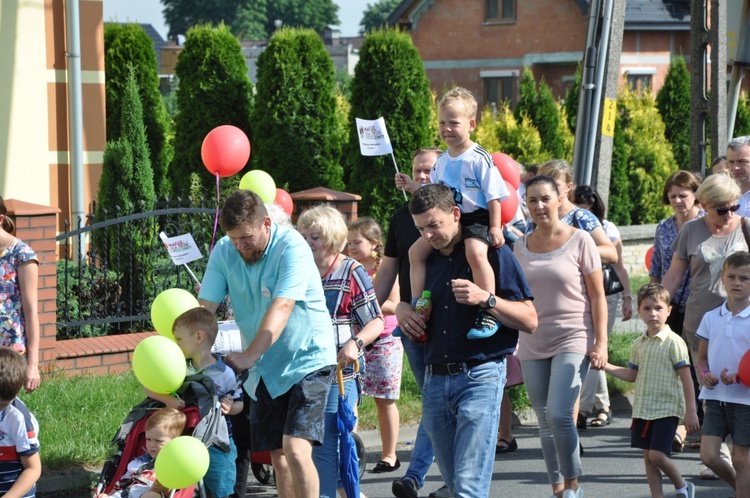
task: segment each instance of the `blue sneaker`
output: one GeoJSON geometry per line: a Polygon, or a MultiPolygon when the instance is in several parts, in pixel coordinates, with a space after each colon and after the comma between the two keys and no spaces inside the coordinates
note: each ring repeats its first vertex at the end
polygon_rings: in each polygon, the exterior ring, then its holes
{"type": "Polygon", "coordinates": [[[494,316],[484,310],[480,310],[478,314],[473,328],[468,332],[467,337],[469,339],[481,339],[490,337],[496,333],[500,324],[494,316]]]}

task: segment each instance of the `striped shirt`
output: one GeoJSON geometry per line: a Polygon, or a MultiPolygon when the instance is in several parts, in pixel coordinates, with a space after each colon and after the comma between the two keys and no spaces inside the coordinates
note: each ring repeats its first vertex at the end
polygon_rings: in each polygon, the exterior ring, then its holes
{"type": "MultiPolygon", "coordinates": [[[[16,398],[8,407],[0,413],[0,496],[4,496],[16,481],[24,468],[20,457],[31,456],[39,451],[39,442],[37,438],[39,428],[37,420],[20,399],[16,398]]],[[[35,484],[24,497],[34,497],[37,489],[35,484]]]]}
{"type": "Polygon", "coordinates": [[[678,371],[682,367],[689,366],[688,350],[685,341],[666,326],[652,338],[645,333],[634,341],[628,367],[638,371],[635,383],[633,418],[652,420],[670,417],[677,417],[683,422],[686,409],[683,389],[678,371]]]}

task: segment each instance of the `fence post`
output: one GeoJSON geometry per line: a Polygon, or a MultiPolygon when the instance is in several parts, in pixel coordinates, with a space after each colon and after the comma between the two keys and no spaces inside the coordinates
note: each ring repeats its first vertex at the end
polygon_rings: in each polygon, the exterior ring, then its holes
{"type": "Polygon", "coordinates": [[[57,234],[57,214],[61,212],[58,208],[34,204],[18,200],[8,199],[5,203],[10,217],[16,225],[16,237],[28,244],[37,254],[39,260],[38,305],[40,327],[40,368],[56,359],[55,351],[56,343],[56,310],[57,288],[56,274],[57,262],[57,248],[55,238],[57,234]]]}

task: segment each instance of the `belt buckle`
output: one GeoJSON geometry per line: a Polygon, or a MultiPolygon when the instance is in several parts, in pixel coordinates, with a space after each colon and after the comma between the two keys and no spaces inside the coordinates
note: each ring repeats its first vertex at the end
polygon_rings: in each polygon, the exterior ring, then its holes
{"type": "Polygon", "coordinates": [[[450,364],[446,364],[447,373],[452,376],[461,373],[464,369],[464,364],[462,363],[448,363],[450,364]]]}

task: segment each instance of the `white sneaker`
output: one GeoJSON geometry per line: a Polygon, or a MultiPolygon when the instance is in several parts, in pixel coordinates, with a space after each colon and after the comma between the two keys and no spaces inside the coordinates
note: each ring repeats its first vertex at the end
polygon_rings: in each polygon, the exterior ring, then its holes
{"type": "Polygon", "coordinates": [[[686,488],[685,492],[680,492],[676,494],[677,497],[694,498],[695,494],[694,484],[686,481],[686,488]]]}
{"type": "Polygon", "coordinates": [[[583,498],[584,494],[582,489],[580,486],[576,491],[569,489],[564,490],[562,498],[583,498]]]}

